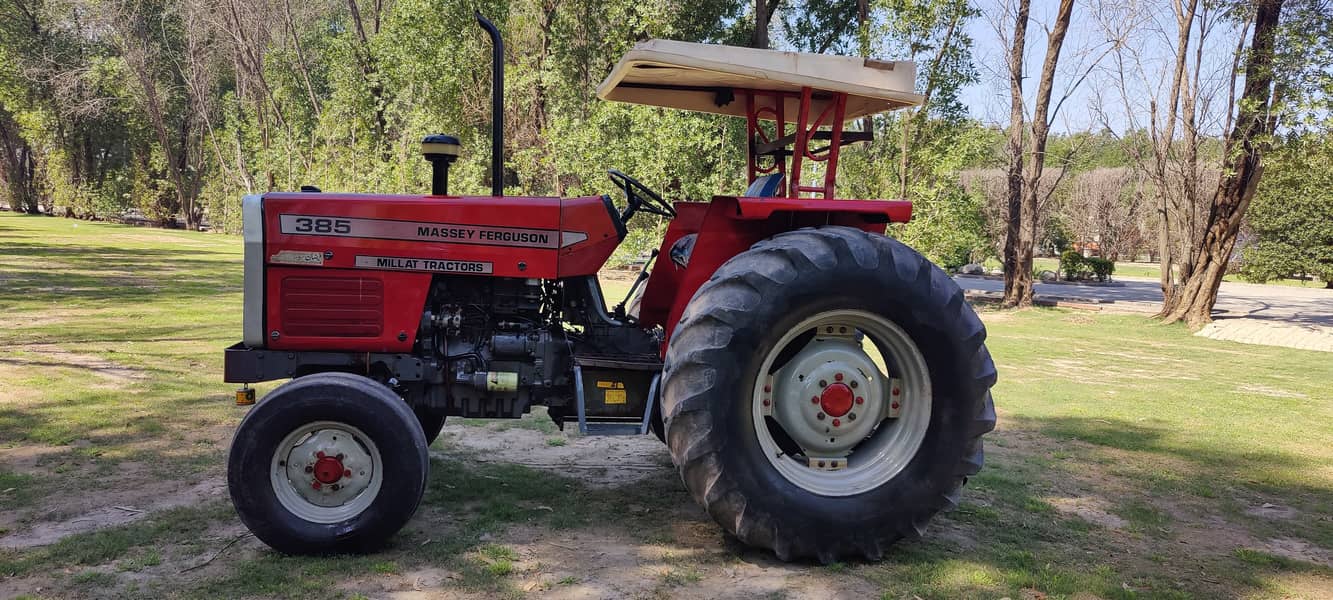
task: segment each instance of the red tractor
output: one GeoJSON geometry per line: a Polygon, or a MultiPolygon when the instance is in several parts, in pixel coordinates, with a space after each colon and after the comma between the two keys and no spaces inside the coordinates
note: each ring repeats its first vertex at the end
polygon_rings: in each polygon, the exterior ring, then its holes
{"type": "Polygon", "coordinates": [[[626,173],[607,171],[626,197],[622,209],[609,197],[503,197],[501,40],[495,27],[479,16],[494,44],[492,196],[450,196],[447,169],[460,150],[456,138],[427,136],[422,152],[434,165],[432,194],[419,196],[302,192],[244,198],[244,337],[225,352],[225,380],[239,384],[290,378],[250,410],[235,433],[228,464],[229,491],[242,521],[266,544],[290,554],[373,550],[406,524],[422,498],[429,465],[427,449],[448,416],[513,419],[542,404],[558,426],[573,422],[587,435],[652,433],[665,441],[687,489],[722,527],[749,545],[770,549],[782,558],[880,557],[891,542],[920,535],[935,512],[957,503],[962,483],[982,467],[982,436],[996,425],[989,389],[997,376],[984,342],[986,330],[950,277],[914,250],[884,235],[887,224],[909,220],[912,206],[904,201],[834,199],[839,148],[871,138],[871,132],[843,130],[849,120],[919,103],[911,63],[653,40],[639,45],[621,60],[598,90],[599,98],[744,117],[748,124],[748,189],[743,195],[672,204],[626,173]],[[626,235],[626,223],[642,212],[671,219],[653,265],[646,265],[626,300],[608,309],[596,274],[626,235]]]}

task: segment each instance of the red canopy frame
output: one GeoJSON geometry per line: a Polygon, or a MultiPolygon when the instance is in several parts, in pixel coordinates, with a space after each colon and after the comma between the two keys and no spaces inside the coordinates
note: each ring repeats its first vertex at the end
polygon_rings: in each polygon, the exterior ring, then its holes
{"type": "MultiPolygon", "coordinates": [[[[839,152],[844,140],[844,127],[847,93],[820,91],[818,99],[827,101],[823,109],[811,120],[811,107],[817,93],[810,87],[802,87],[800,93],[736,88],[735,93],[746,98],[747,124],[747,171],[748,183],[753,183],[758,177],[776,173],[787,177],[783,197],[798,198],[803,194],[822,199],[834,199],[839,152]],[[802,168],[805,161],[824,162],[826,166],[822,184],[802,185],[802,168]],[[787,100],[798,100],[799,110],[795,120],[788,122],[786,112],[787,100]],[[776,123],[773,136],[761,126],[760,120],[770,120],[776,123]],[[829,146],[812,149],[810,143],[817,139],[829,139],[829,146]],[[772,156],[772,164],[765,166],[760,162],[763,156],[772,156]],[[789,123],[793,133],[787,134],[789,123]]],[[[856,139],[869,139],[866,133],[856,139]]]]}

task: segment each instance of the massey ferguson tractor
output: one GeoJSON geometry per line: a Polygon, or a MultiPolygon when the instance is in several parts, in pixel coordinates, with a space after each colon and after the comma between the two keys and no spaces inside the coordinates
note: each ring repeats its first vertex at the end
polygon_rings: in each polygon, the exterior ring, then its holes
{"type": "Polygon", "coordinates": [[[584,435],[654,434],[666,443],[685,486],[721,527],[745,543],[790,559],[880,558],[891,543],[921,535],[935,512],[958,503],[961,485],[983,465],[982,436],[996,425],[990,392],[997,375],[984,343],[986,330],[950,277],[917,252],[885,235],[887,224],[908,221],[912,204],[901,200],[838,199],[834,194],[840,148],[872,139],[872,132],[844,129],[847,121],[920,103],[912,63],[654,40],[640,44],[622,58],[596,92],[600,99],[743,117],[748,125],[747,187],[740,195],[717,195],[707,202],[669,201],[625,172],[607,170],[624,202],[607,195],[575,198],[503,196],[503,48],[497,28],[479,16],[494,46],[491,196],[449,195],[447,170],[460,151],[457,138],[431,134],[421,146],[434,174],[430,195],[325,194],[314,188],[244,197],[243,340],[225,351],[225,380],[243,384],[237,403],[253,403],[253,382],[288,379],[249,410],[235,434],[228,461],[228,490],[241,519],[258,538],[283,553],[320,554],[374,550],[398,531],[418,509],[428,475],[428,448],[448,417],[516,419],[540,404],[559,427],[574,424],[584,435]],[[643,212],[670,219],[659,249],[624,300],[608,308],[596,275],[643,212]]]}

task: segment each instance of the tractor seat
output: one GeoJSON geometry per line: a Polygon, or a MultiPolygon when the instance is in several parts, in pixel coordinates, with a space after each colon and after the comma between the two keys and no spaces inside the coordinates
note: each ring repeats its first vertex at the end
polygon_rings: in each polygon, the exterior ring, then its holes
{"type": "MultiPolygon", "coordinates": [[[[756,178],[749,186],[743,196],[748,197],[777,197],[782,189],[784,181],[783,174],[775,173],[756,178]]],[[[672,262],[680,268],[686,268],[698,235],[693,233],[681,237],[672,246],[669,253],[672,262]]]]}
{"type": "Polygon", "coordinates": [[[775,173],[758,177],[749,185],[744,195],[746,197],[775,197],[779,195],[785,179],[781,173],[775,173]]]}

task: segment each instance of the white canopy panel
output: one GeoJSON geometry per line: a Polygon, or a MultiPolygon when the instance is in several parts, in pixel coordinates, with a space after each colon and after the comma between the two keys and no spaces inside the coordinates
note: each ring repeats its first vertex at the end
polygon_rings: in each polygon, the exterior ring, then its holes
{"type": "MultiPolygon", "coordinates": [[[[731,93],[733,89],[749,89],[800,93],[803,86],[812,88],[813,96],[810,119],[814,119],[826,105],[832,91],[848,94],[845,120],[921,104],[925,97],[914,93],[915,65],[909,61],[889,61],[830,55],[813,54],[664,40],[641,42],[623,57],[596,92],[600,99],[746,117],[746,103],[743,96],[731,93]]],[[[789,98],[784,109],[789,122],[796,120],[799,100],[789,98]]]]}

